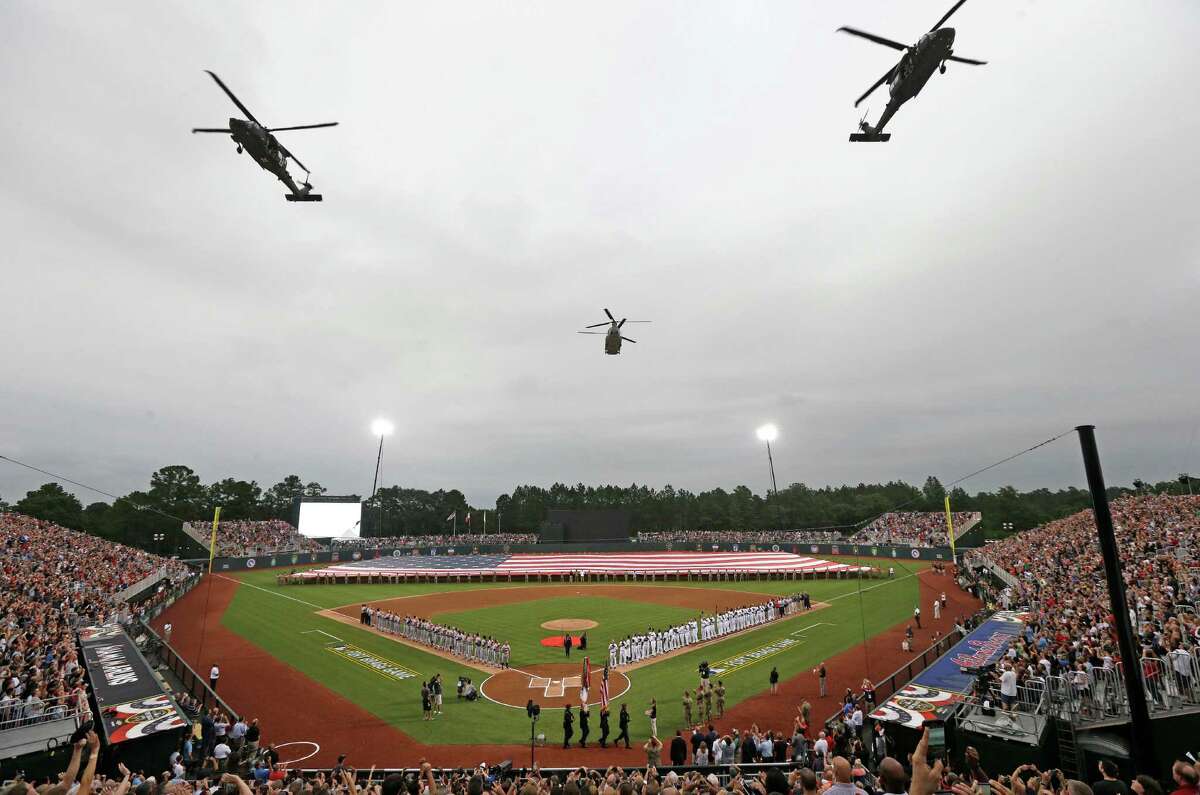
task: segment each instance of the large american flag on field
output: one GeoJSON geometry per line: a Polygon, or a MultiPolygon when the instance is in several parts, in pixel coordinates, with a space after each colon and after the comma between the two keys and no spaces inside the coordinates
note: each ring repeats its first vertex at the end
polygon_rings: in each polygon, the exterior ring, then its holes
{"type": "Polygon", "coordinates": [[[578,553],[390,556],[375,559],[348,561],[301,573],[301,576],[389,575],[511,575],[566,574],[576,572],[618,574],[669,574],[695,572],[831,572],[856,570],[856,566],[787,552],[717,552],[649,551],[610,553],[578,553]]]}

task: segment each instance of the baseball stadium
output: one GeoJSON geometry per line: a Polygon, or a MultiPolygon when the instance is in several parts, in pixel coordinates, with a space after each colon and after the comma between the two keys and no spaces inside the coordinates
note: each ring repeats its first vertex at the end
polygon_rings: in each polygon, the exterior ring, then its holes
{"type": "Polygon", "coordinates": [[[10,0],[0,3],[4,42],[1,207],[4,342],[0,389],[0,795],[1200,795],[1200,371],[1193,351],[1200,334],[1200,160],[1189,141],[1200,128],[1200,0],[1008,2],[968,0],[521,2],[10,0]]]}

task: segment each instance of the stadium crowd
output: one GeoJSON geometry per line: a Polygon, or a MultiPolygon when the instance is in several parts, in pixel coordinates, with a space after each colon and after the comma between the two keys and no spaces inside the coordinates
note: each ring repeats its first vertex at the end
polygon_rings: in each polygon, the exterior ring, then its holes
{"type": "MultiPolygon", "coordinates": [[[[1025,632],[1010,649],[1008,659],[997,677],[1011,694],[1013,688],[1047,676],[1063,676],[1081,696],[1084,708],[1101,708],[1095,701],[1104,694],[1093,686],[1103,668],[1112,672],[1121,662],[1114,633],[1105,576],[1091,509],[990,544],[975,554],[1007,570],[1015,585],[982,587],[994,607],[1027,611],[1025,632]]],[[[1180,697],[1196,702],[1200,696],[1200,667],[1197,663],[1197,646],[1200,642],[1200,571],[1194,558],[1200,550],[1200,496],[1136,495],[1116,499],[1110,506],[1122,561],[1130,619],[1141,654],[1140,665],[1152,705],[1163,707],[1180,697]]]]}
{"type": "Polygon", "coordinates": [[[870,740],[822,730],[814,740],[797,731],[786,733],[754,728],[717,734],[709,725],[675,733],[668,746],[654,736],[645,742],[646,766],[575,767],[553,771],[481,765],[470,769],[440,769],[421,758],[416,768],[379,774],[350,768],[342,758],[329,772],[289,770],[280,764],[277,750],[262,743],[257,723],[226,725],[226,733],[216,736],[211,715],[205,718],[210,740],[185,739],[159,772],[131,771],[122,764],[113,779],[97,773],[100,751],[98,736],[90,732],[74,746],[66,771],[40,786],[19,779],[5,786],[0,795],[68,795],[72,792],[111,795],[215,795],[219,793],[250,795],[488,795],[902,795],[1094,795],[1197,795],[1197,768],[1186,759],[1172,764],[1168,786],[1144,773],[1122,782],[1117,765],[1106,759],[1084,774],[1087,780],[1070,778],[1058,769],[1039,770],[1035,764],[1021,764],[1010,774],[988,773],[986,761],[975,748],[930,760],[928,731],[911,754],[895,755],[883,731],[863,732],[870,740]],[[742,768],[762,762],[785,763],[751,770],[742,768]]]}
{"type": "Polygon", "coordinates": [[[448,534],[434,534],[379,537],[365,537],[345,539],[336,539],[332,541],[333,548],[372,549],[431,547],[461,547],[468,548],[479,545],[534,544],[538,543],[538,536],[533,533],[505,532],[504,533],[448,534]]]}
{"type": "MultiPolygon", "coordinates": [[[[272,519],[259,521],[243,520],[220,521],[217,529],[216,552],[217,556],[240,557],[292,551],[306,552],[326,549],[316,540],[301,536],[294,526],[285,521],[272,519]]],[[[203,522],[188,522],[183,528],[207,549],[211,536],[211,524],[203,522]]]]}
{"type": "Polygon", "coordinates": [[[637,531],[636,538],[638,543],[698,544],[702,545],[735,543],[748,545],[767,546],[778,544],[813,543],[838,543],[844,540],[844,536],[836,530],[747,531],[683,530],[671,531],[637,531]]]}
{"type": "MultiPolygon", "coordinates": [[[[947,546],[946,519],[944,512],[890,512],[882,515],[845,540],[850,543],[905,545],[918,547],[947,546]]],[[[980,519],[980,514],[969,512],[954,512],[952,516],[956,534],[971,521],[980,519]]]]}
{"type": "Polygon", "coordinates": [[[159,570],[171,579],[182,579],[191,573],[183,564],[17,513],[0,513],[0,634],[0,729],[87,711],[87,687],[75,640],[75,628],[117,621],[128,623],[145,604],[133,609],[115,598],[125,589],[159,570]]]}

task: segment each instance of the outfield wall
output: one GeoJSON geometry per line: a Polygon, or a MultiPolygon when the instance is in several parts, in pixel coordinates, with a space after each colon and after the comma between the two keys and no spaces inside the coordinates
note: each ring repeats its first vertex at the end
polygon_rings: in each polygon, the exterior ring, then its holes
{"type": "Polygon", "coordinates": [[[591,543],[582,551],[579,544],[521,544],[501,545],[480,543],[473,545],[414,547],[374,549],[345,549],[315,552],[289,552],[249,557],[223,557],[214,559],[213,571],[237,571],[260,568],[287,567],[340,562],[379,557],[401,557],[409,555],[436,555],[542,553],[597,553],[671,551],[731,552],[771,551],[820,556],[853,556],[893,559],[900,565],[905,561],[947,561],[951,559],[949,547],[919,548],[904,546],[831,544],[785,544],[779,545],[707,544],[591,543]]]}

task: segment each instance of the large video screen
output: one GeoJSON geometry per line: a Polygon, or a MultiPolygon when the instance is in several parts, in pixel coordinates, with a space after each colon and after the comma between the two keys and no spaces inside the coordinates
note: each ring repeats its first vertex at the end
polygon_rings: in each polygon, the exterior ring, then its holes
{"type": "Polygon", "coordinates": [[[298,529],[301,535],[312,538],[339,538],[356,537],[360,536],[361,503],[357,501],[349,502],[337,502],[321,501],[311,502],[302,500],[300,504],[298,524],[298,529]]]}

